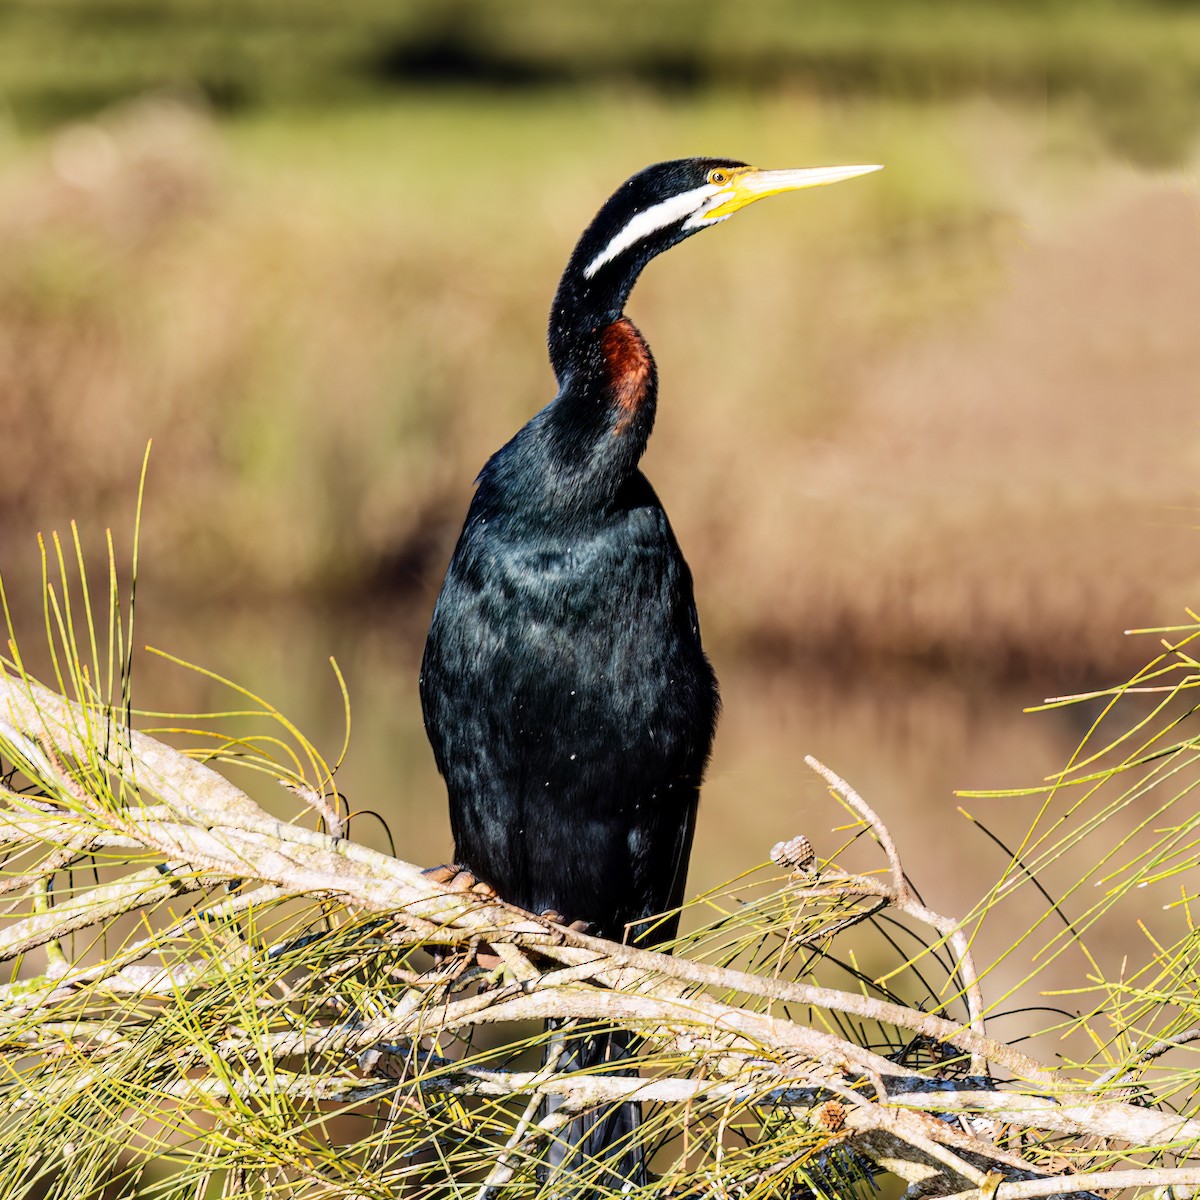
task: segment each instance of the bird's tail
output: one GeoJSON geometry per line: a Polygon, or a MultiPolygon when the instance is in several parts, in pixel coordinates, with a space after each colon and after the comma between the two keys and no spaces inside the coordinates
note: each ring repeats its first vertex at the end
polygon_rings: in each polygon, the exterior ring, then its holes
{"type": "MultiPolygon", "coordinates": [[[[612,1105],[601,1105],[574,1118],[554,1131],[547,1155],[539,1172],[540,1182],[548,1184],[554,1196],[579,1198],[593,1194],[592,1189],[619,1192],[647,1184],[646,1156],[636,1137],[641,1121],[641,1105],[633,1101],[612,1105]]],[[[617,1064],[632,1057],[638,1037],[627,1030],[615,1029],[576,1039],[556,1030],[547,1051],[547,1059],[558,1057],[556,1073],[591,1071],[608,1075],[636,1076],[636,1068],[619,1068],[617,1064]]],[[[552,1098],[544,1105],[541,1116],[546,1117],[561,1107],[561,1099],[552,1098]]],[[[550,1022],[552,1030],[559,1023],[550,1022]]]]}

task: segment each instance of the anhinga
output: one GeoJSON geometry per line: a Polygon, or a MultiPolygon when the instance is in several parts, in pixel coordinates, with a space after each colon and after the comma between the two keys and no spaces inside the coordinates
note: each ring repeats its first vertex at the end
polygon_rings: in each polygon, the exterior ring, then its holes
{"type": "MultiPolygon", "coordinates": [[[[460,884],[479,880],[515,906],[584,922],[602,938],[646,940],[647,919],[681,904],[701,782],[712,743],[719,702],[715,677],[702,648],[690,575],[662,506],[638,466],[654,421],[657,372],[647,344],[622,311],[635,281],[651,258],[763,196],[847,179],[878,168],[862,166],[769,171],[731,160],[692,158],[651,165],[625,182],[598,212],[571,255],[552,306],[548,342],[559,392],[483,468],[433,616],[419,680],[426,728],[447,788],[460,884]]],[[[608,1186],[644,1181],[644,1162],[628,1136],[637,1125],[637,1105],[571,1121],[548,1158],[553,1170],[573,1172],[590,1156],[605,1161],[608,1186]]],[[[632,1038],[618,1030],[572,1045],[560,1068],[577,1069],[627,1057],[632,1038]]],[[[672,938],[677,919],[655,923],[649,941],[672,938]]]]}

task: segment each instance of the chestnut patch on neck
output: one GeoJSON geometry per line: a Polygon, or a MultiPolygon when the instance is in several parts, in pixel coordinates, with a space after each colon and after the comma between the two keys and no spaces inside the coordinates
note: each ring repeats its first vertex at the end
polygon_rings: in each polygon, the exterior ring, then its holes
{"type": "Polygon", "coordinates": [[[638,330],[628,318],[622,317],[602,330],[600,341],[609,390],[620,415],[613,431],[614,435],[623,433],[632,421],[648,392],[652,368],[652,361],[648,347],[638,330]]]}

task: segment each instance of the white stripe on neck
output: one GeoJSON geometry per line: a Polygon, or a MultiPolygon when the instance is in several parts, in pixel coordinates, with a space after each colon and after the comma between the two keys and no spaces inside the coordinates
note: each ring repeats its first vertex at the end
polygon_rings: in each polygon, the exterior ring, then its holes
{"type": "Polygon", "coordinates": [[[679,221],[696,210],[703,200],[722,190],[715,185],[706,184],[700,187],[673,196],[649,208],[635,214],[625,226],[613,237],[607,245],[588,265],[583,272],[585,278],[591,279],[601,267],[641,240],[658,231],[679,221]]]}

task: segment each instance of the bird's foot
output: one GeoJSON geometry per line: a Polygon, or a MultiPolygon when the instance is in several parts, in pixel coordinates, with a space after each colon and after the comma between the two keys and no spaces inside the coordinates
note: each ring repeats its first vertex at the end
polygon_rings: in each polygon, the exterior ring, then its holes
{"type": "Polygon", "coordinates": [[[490,899],[496,898],[497,894],[492,886],[479,879],[468,869],[458,864],[445,864],[426,869],[421,873],[455,891],[470,891],[482,897],[490,899]]]}
{"type": "Polygon", "coordinates": [[[568,921],[559,911],[551,908],[540,911],[540,917],[554,924],[560,925],[574,932],[587,933],[590,923],[582,920],[568,921]]]}

